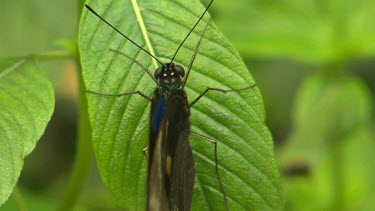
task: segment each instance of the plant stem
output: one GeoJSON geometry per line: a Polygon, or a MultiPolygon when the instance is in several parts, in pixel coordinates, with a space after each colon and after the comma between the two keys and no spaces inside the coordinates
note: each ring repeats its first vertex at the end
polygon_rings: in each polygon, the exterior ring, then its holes
{"type": "MultiPolygon", "coordinates": [[[[50,54],[46,55],[46,58],[50,58],[54,56],[58,57],[67,57],[72,56],[76,62],[77,66],[77,76],[79,93],[78,130],[78,135],[76,153],[75,161],[73,169],[69,183],[65,191],[61,201],[57,209],[58,211],[62,211],[73,210],[75,205],[88,177],[89,172],[91,167],[92,155],[93,155],[91,141],[91,128],[89,120],[87,100],[86,93],[86,88],[82,76],[82,72],[79,55],[78,51],[72,53],[68,52],[62,52],[55,54],[50,54]]],[[[78,17],[80,17],[84,1],[85,0],[77,0],[78,7],[77,11],[78,13],[78,17]]],[[[45,58],[42,55],[41,59],[45,58]]],[[[79,22],[79,18],[77,21],[79,22]]]]}
{"type": "MultiPolygon", "coordinates": [[[[72,210],[76,202],[88,176],[90,170],[92,158],[91,134],[91,130],[89,120],[87,102],[85,85],[84,84],[81,73],[81,69],[79,67],[79,71],[77,71],[79,87],[79,107],[78,130],[78,138],[77,143],[76,156],[71,178],[63,196],[59,206],[57,210],[61,211],[72,210]]],[[[79,65],[76,66],[80,67],[79,65]]]]}
{"type": "Polygon", "coordinates": [[[72,53],[68,51],[50,51],[50,52],[34,55],[34,59],[35,58],[41,61],[46,61],[60,59],[71,59],[75,57],[76,56],[72,53]]]}
{"type": "Polygon", "coordinates": [[[345,189],[344,174],[342,163],[343,162],[342,157],[342,144],[340,139],[339,141],[335,142],[332,147],[332,152],[331,156],[332,156],[331,162],[332,168],[332,174],[333,194],[334,194],[333,199],[333,210],[345,210],[346,206],[345,205],[344,193],[345,189]]]}
{"type": "Polygon", "coordinates": [[[21,192],[19,190],[18,186],[16,186],[13,191],[13,194],[12,195],[18,207],[18,210],[21,211],[28,211],[28,210],[23,199],[21,192]]]}

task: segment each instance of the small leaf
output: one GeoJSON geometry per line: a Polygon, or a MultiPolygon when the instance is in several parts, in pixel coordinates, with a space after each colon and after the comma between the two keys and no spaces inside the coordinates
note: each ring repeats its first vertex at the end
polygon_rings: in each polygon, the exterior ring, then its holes
{"type": "Polygon", "coordinates": [[[310,169],[308,177],[304,178],[291,177],[285,178],[284,185],[288,210],[371,210],[374,194],[373,190],[374,184],[370,178],[375,178],[375,163],[373,158],[373,150],[375,146],[373,128],[371,128],[371,120],[373,109],[373,104],[370,92],[361,80],[351,75],[338,75],[316,74],[304,81],[298,91],[293,114],[293,132],[288,142],[279,153],[282,168],[302,163],[310,169]]]}
{"type": "Polygon", "coordinates": [[[52,114],[54,106],[54,99],[53,88],[49,80],[39,68],[34,60],[29,58],[22,59],[0,59],[0,173],[0,205],[4,203],[8,198],[17,182],[23,165],[23,160],[27,155],[31,153],[40,137],[43,133],[52,114]]]}
{"type": "MultiPolygon", "coordinates": [[[[375,195],[373,189],[375,183],[371,178],[375,178],[375,161],[373,158],[373,150],[375,147],[373,128],[365,127],[357,130],[351,134],[343,138],[335,147],[336,153],[327,153],[327,156],[324,156],[319,163],[314,166],[313,170],[307,178],[290,177],[284,179],[284,188],[286,195],[286,200],[288,205],[287,210],[372,210],[375,204],[374,199],[375,195]]],[[[311,155],[316,152],[310,151],[311,155]]]]}
{"type": "MultiPolygon", "coordinates": [[[[279,176],[275,163],[271,136],[265,124],[264,106],[259,91],[253,89],[239,92],[223,93],[208,92],[191,110],[192,131],[200,133],[218,140],[218,149],[219,169],[231,210],[266,210],[281,209],[282,203],[279,176]]],[[[146,176],[147,162],[141,152],[147,145],[150,103],[139,95],[112,97],[88,94],[89,111],[93,134],[93,144],[99,169],[105,186],[109,189],[120,206],[132,210],[144,210],[146,203],[146,176]]],[[[140,50],[92,14],[85,10],[80,23],[79,47],[82,58],[83,74],[87,89],[96,92],[113,94],[138,90],[150,97],[157,86],[152,79],[136,64],[127,58],[108,49],[118,50],[138,61],[152,72],[160,65],[148,55],[140,50]]],[[[169,62],[179,45],[205,9],[198,0],[184,1],[180,0],[162,1],[115,0],[110,1],[91,1],[87,3],[107,20],[141,46],[152,53],[163,62],[169,62]]],[[[206,32],[185,88],[190,102],[208,87],[227,89],[242,88],[255,83],[238,54],[218,30],[212,22],[206,32]]],[[[197,171],[192,210],[222,210],[224,206],[223,196],[214,169],[214,145],[190,136],[190,143],[194,153],[197,171]]],[[[174,62],[183,66],[186,70],[204,27],[210,18],[207,14],[182,47],[174,62]]]]}
{"type": "Polygon", "coordinates": [[[316,164],[336,142],[341,140],[355,131],[368,125],[371,119],[372,107],[372,103],[369,91],[360,80],[352,76],[332,77],[328,77],[324,74],[317,74],[303,82],[296,98],[293,117],[293,132],[283,154],[282,162],[289,162],[292,160],[298,160],[307,162],[311,164],[316,164]]]}

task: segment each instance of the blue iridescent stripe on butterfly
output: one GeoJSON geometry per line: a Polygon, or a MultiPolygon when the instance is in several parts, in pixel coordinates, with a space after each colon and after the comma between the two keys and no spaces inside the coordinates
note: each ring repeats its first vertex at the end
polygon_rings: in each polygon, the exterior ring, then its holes
{"type": "Polygon", "coordinates": [[[152,127],[151,131],[152,133],[152,137],[155,137],[156,133],[159,131],[164,114],[165,110],[165,101],[163,97],[164,96],[159,96],[157,100],[157,102],[154,110],[152,114],[152,127]]]}

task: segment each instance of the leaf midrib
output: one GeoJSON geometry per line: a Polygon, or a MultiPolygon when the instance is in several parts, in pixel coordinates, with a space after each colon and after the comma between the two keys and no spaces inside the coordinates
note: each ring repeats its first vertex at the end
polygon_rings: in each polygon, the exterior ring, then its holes
{"type": "Polygon", "coordinates": [[[24,59],[14,64],[9,68],[4,71],[5,72],[0,73],[0,79],[1,79],[10,73],[15,70],[21,65],[24,63],[25,63],[26,59],[24,59]]]}
{"type": "MultiPolygon", "coordinates": [[[[141,31],[143,35],[143,37],[146,43],[147,47],[152,55],[156,56],[156,55],[152,46],[149,38],[147,29],[146,28],[145,24],[141,15],[140,9],[138,5],[137,0],[132,0],[131,3],[132,1],[133,8],[136,15],[137,20],[138,20],[141,31]]],[[[152,59],[152,63],[153,63],[155,68],[153,69],[157,69],[158,68],[157,61],[154,59],[152,59]]]]}

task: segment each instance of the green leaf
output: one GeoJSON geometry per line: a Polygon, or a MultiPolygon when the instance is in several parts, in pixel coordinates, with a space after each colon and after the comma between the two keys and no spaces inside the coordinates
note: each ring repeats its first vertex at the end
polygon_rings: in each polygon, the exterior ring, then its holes
{"type": "MultiPolygon", "coordinates": [[[[225,189],[231,210],[263,210],[280,209],[283,205],[280,187],[279,176],[274,159],[272,138],[265,124],[264,106],[259,91],[254,89],[239,92],[223,93],[208,92],[191,110],[192,130],[218,140],[218,150],[219,170],[225,189]]],[[[146,203],[146,176],[147,162],[141,152],[147,145],[150,106],[148,101],[138,95],[118,97],[112,97],[88,94],[89,111],[93,134],[93,144],[99,169],[104,183],[120,206],[132,210],[144,210],[146,203]]],[[[132,44],[92,14],[85,10],[81,18],[79,41],[85,83],[88,90],[103,93],[113,94],[140,90],[150,97],[157,86],[150,77],[136,64],[127,58],[108,49],[116,49],[137,60],[153,72],[159,65],[155,60],[132,44]]],[[[106,19],[141,46],[148,50],[163,62],[169,62],[179,45],[205,9],[199,1],[125,0],[116,1],[91,1],[87,3],[106,19]]],[[[185,88],[191,103],[207,86],[225,89],[235,89],[255,84],[250,74],[234,49],[212,22],[206,32],[185,88]]],[[[197,210],[223,210],[224,201],[214,169],[214,145],[190,136],[190,143],[194,153],[197,171],[192,209],[197,210]]],[[[174,61],[183,66],[186,70],[205,25],[210,18],[207,14],[185,43],[174,61]]]]}
{"type": "Polygon", "coordinates": [[[367,127],[358,130],[346,137],[337,145],[335,150],[340,152],[327,154],[312,170],[308,178],[284,178],[284,188],[286,195],[286,200],[288,205],[287,210],[372,210],[375,204],[374,199],[375,195],[373,189],[375,184],[372,179],[375,175],[375,162],[373,158],[373,150],[375,146],[373,128],[367,127]]]}
{"type": "Polygon", "coordinates": [[[234,44],[242,54],[257,57],[285,57],[304,61],[317,63],[342,61],[354,57],[367,57],[375,55],[375,4],[374,0],[325,0],[321,1],[303,0],[264,1],[265,0],[238,0],[235,4],[230,1],[217,1],[218,18],[217,22],[232,39],[234,44]]]}
{"type": "Polygon", "coordinates": [[[309,78],[303,82],[297,95],[293,116],[293,132],[282,156],[281,162],[287,163],[293,160],[301,160],[315,165],[331,148],[335,143],[340,141],[355,131],[368,125],[371,119],[372,110],[373,104],[369,90],[365,86],[362,81],[352,76],[331,77],[324,74],[318,74],[309,78]]]}
{"type": "Polygon", "coordinates": [[[280,151],[280,161],[282,168],[303,164],[308,166],[311,172],[306,178],[286,177],[284,181],[284,186],[288,210],[369,210],[373,205],[374,192],[373,190],[374,184],[370,178],[375,178],[375,163],[373,158],[373,150],[375,146],[373,129],[371,125],[373,107],[373,103],[370,92],[363,81],[351,75],[329,75],[320,73],[310,77],[303,82],[297,93],[293,116],[293,131],[288,141],[280,151]]]}
{"type": "Polygon", "coordinates": [[[34,60],[29,58],[24,58],[20,59],[0,59],[0,167],[1,171],[0,176],[0,205],[4,203],[8,198],[17,182],[21,170],[23,165],[23,160],[27,155],[31,153],[40,137],[43,133],[52,114],[54,106],[54,99],[53,88],[49,80],[39,68],[34,60]]]}

